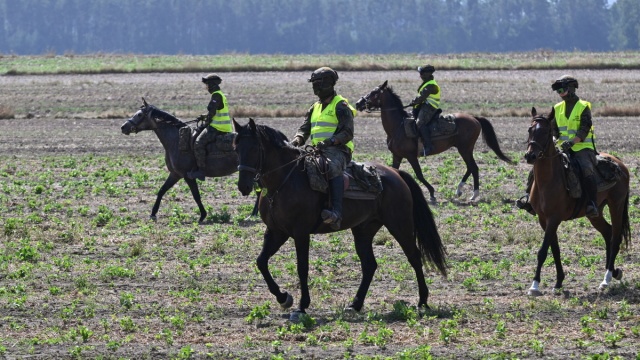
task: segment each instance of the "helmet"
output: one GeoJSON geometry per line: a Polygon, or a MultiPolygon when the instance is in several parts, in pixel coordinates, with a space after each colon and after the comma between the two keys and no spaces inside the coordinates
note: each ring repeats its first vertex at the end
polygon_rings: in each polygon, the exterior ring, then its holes
{"type": "Polygon", "coordinates": [[[578,87],[578,83],[577,79],[572,76],[568,75],[564,75],[559,78],[555,80],[551,87],[554,91],[559,89],[572,87],[575,89],[579,88],[578,87]]]}
{"type": "Polygon", "coordinates": [[[320,67],[313,72],[308,80],[309,82],[322,81],[324,85],[326,83],[326,79],[330,79],[331,86],[335,85],[339,77],[337,72],[329,67],[320,67]]]}
{"type": "Polygon", "coordinates": [[[206,84],[207,84],[211,83],[215,85],[219,85],[222,81],[222,79],[215,73],[211,73],[202,78],[202,82],[206,84]]]}
{"type": "Polygon", "coordinates": [[[420,73],[431,73],[435,72],[435,67],[429,64],[428,64],[424,66],[422,66],[417,68],[417,71],[420,73]]]}

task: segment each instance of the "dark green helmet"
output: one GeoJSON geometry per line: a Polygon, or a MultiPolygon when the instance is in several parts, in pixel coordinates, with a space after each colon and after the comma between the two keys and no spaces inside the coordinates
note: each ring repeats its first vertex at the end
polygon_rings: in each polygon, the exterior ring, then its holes
{"type": "Polygon", "coordinates": [[[324,79],[330,79],[329,82],[332,87],[336,83],[339,77],[337,72],[329,67],[320,67],[313,72],[308,80],[310,82],[322,81],[325,85],[328,81],[324,79]]]}
{"type": "Polygon", "coordinates": [[[572,76],[568,75],[564,75],[559,78],[555,80],[551,87],[555,91],[559,89],[567,89],[572,87],[573,89],[577,89],[578,87],[578,83],[577,79],[572,76]]]}
{"type": "Polygon", "coordinates": [[[211,73],[202,78],[202,82],[206,84],[210,84],[219,85],[222,81],[222,79],[215,73],[211,73]]]}
{"type": "Polygon", "coordinates": [[[423,73],[431,73],[435,72],[435,67],[429,64],[417,68],[417,71],[422,74],[423,73]]]}

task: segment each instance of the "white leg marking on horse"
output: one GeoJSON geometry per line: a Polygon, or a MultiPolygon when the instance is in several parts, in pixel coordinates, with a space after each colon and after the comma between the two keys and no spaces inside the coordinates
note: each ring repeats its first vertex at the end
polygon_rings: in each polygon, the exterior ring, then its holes
{"type": "Polygon", "coordinates": [[[472,201],[478,200],[479,198],[479,190],[474,190],[473,194],[470,198],[469,200],[472,201]]]}
{"type": "Polygon", "coordinates": [[[599,287],[600,290],[602,290],[608,287],[613,277],[613,272],[609,270],[606,271],[608,272],[606,272],[603,280],[599,287]]]}
{"type": "Polygon", "coordinates": [[[529,290],[528,291],[528,295],[531,296],[538,296],[542,295],[541,291],[539,289],[539,282],[534,280],[529,290]]]}
{"type": "Polygon", "coordinates": [[[456,192],[456,196],[458,197],[462,195],[462,190],[465,184],[465,182],[461,181],[458,185],[456,192]]]}

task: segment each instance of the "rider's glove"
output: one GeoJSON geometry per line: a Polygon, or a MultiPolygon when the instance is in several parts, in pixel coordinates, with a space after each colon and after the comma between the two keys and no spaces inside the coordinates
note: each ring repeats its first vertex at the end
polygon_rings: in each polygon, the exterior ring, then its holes
{"type": "Polygon", "coordinates": [[[328,138],[330,139],[326,139],[316,145],[317,148],[322,149],[326,148],[333,145],[334,143],[332,140],[332,138],[328,138]]]}
{"type": "Polygon", "coordinates": [[[570,141],[564,141],[561,145],[561,149],[565,152],[569,152],[574,144],[570,141]]]}
{"type": "Polygon", "coordinates": [[[195,119],[198,121],[202,121],[206,120],[207,115],[205,114],[201,115],[200,115],[195,119]]]}
{"type": "Polygon", "coordinates": [[[303,138],[299,136],[296,136],[290,143],[291,146],[297,147],[301,146],[304,142],[303,138]]]}

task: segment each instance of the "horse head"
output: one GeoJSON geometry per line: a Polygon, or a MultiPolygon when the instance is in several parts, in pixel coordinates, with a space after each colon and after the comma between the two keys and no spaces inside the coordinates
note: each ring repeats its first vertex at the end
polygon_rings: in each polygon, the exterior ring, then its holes
{"type": "Polygon", "coordinates": [[[355,105],[357,110],[360,111],[366,110],[367,111],[379,110],[382,106],[381,101],[381,96],[387,88],[388,81],[386,81],[379,86],[375,88],[369,93],[358,100],[355,105]]]}
{"type": "Polygon", "coordinates": [[[255,181],[261,171],[262,159],[262,148],[258,133],[257,126],[251,117],[247,125],[241,125],[234,119],[232,120],[234,129],[237,134],[234,140],[234,147],[238,157],[239,164],[238,169],[239,173],[238,186],[238,190],[245,196],[249,195],[253,189],[255,181]]]}
{"type": "Polygon", "coordinates": [[[152,130],[157,128],[157,124],[149,114],[153,108],[153,106],[149,105],[143,97],[143,104],[137,112],[121,126],[121,130],[123,134],[128,135],[133,132],[134,133],[141,131],[148,130],[152,130]]]}
{"type": "Polygon", "coordinates": [[[544,114],[538,115],[535,107],[532,107],[531,116],[532,114],[532,119],[531,124],[528,130],[528,135],[527,150],[524,157],[528,164],[533,164],[538,159],[551,155],[549,151],[554,152],[555,150],[552,134],[550,121],[544,114]]]}

